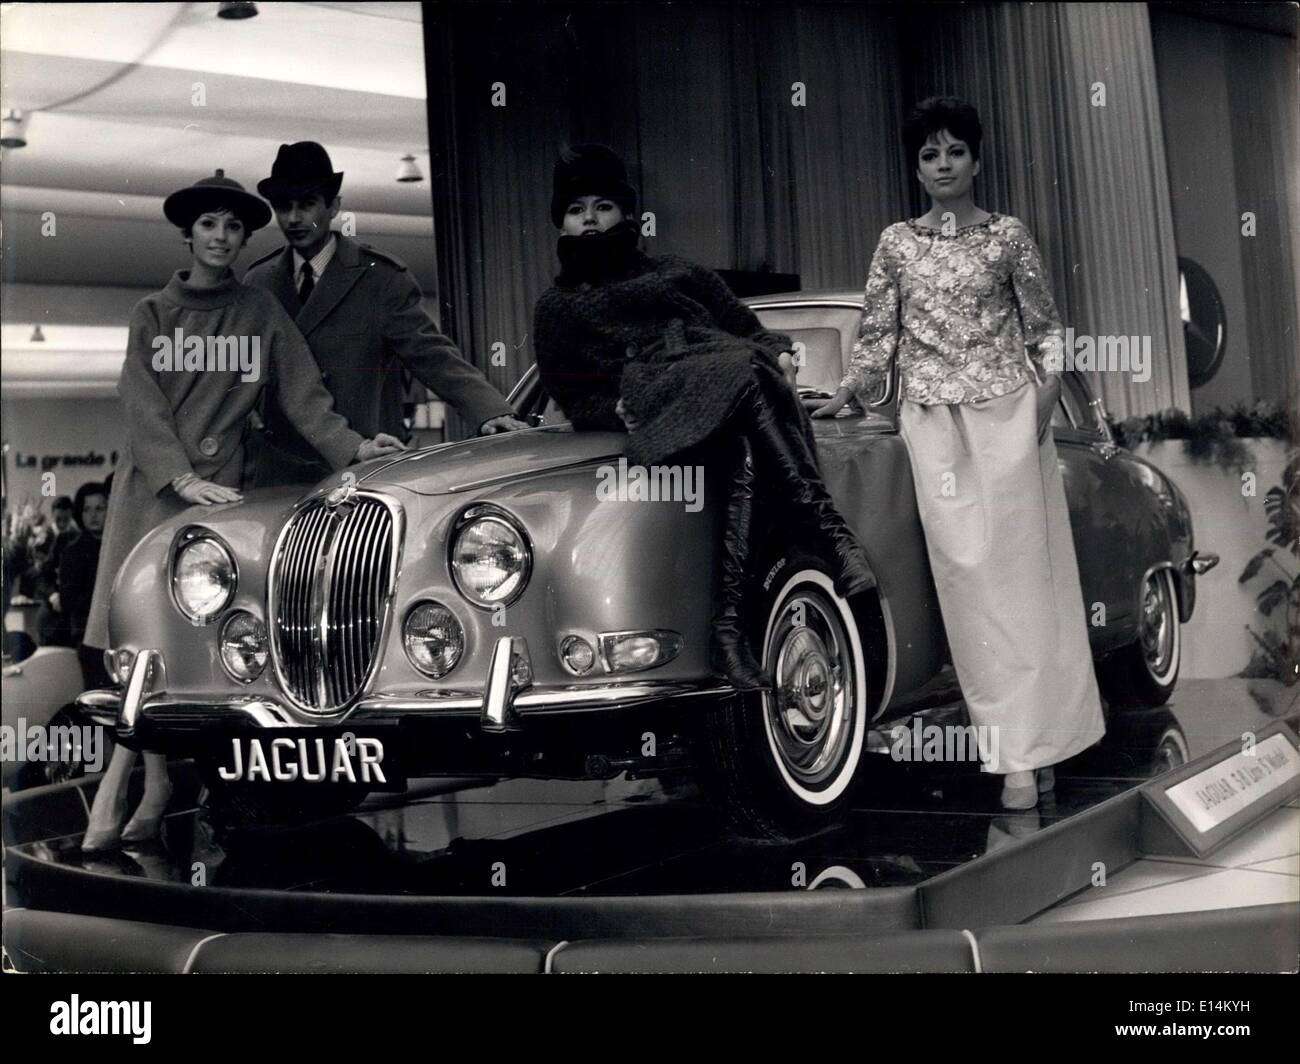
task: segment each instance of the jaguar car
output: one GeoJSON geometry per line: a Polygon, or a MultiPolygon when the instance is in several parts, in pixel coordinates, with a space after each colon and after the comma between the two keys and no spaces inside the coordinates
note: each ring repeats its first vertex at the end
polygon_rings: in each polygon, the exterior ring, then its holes
{"type": "MultiPolygon", "coordinates": [[[[117,686],[82,694],[80,707],[131,745],[196,758],[213,808],[234,821],[271,823],[347,810],[374,790],[402,790],[409,779],[437,775],[553,778],[670,777],[699,779],[734,831],[759,840],[797,837],[832,822],[897,723],[960,703],[898,420],[897,367],[875,395],[814,425],[827,485],[866,549],[878,586],[850,601],[835,593],[831,571],[774,500],[760,507],[770,548],[757,568],[749,608],[755,652],[775,680],[772,692],[739,694],[710,669],[708,650],[725,487],[715,470],[642,470],[627,464],[624,433],[573,431],[531,367],[509,397],[529,429],[413,450],[336,474],[309,491],[250,491],[239,504],[192,508],[141,539],[115,578],[106,661],[117,686]]],[[[1180,667],[1180,629],[1195,609],[1196,577],[1218,560],[1195,549],[1188,503],[1167,475],[1116,445],[1085,379],[1069,372],[1052,424],[1067,493],[1094,658],[1109,699],[1156,705],[1170,698],[1180,667]]],[[[748,300],[766,327],[792,336],[802,395],[832,392],[843,373],[861,310],[855,293],[793,293],[748,300]]]]}

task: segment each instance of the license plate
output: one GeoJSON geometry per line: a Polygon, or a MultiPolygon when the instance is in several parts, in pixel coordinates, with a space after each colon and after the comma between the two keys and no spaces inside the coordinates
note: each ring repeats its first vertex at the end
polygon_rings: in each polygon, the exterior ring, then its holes
{"type": "Polygon", "coordinates": [[[237,735],[219,742],[216,753],[217,775],[226,782],[277,784],[354,784],[381,791],[400,791],[405,789],[405,778],[383,737],[350,731],[322,732],[316,729],[298,728],[237,735]]]}

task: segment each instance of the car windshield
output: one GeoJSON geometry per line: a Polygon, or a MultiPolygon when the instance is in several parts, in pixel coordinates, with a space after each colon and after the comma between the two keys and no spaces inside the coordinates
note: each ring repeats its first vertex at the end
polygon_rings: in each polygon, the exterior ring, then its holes
{"type": "MultiPolygon", "coordinates": [[[[760,303],[753,308],[766,329],[789,335],[797,358],[797,381],[800,392],[829,396],[835,392],[845,372],[861,313],[858,306],[822,303],[789,303],[764,305],[760,303]]],[[[540,425],[566,424],[567,418],[554,400],[544,393],[536,379],[534,368],[529,375],[529,387],[522,387],[516,397],[522,415],[531,416],[540,413],[540,425]]],[[[883,382],[871,399],[875,402],[885,397],[888,384],[883,382]]]]}

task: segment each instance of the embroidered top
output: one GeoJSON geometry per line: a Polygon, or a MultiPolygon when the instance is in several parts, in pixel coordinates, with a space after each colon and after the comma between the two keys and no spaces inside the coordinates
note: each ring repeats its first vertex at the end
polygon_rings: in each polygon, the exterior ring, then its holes
{"type": "MultiPolygon", "coordinates": [[[[1027,228],[1017,218],[993,213],[988,220],[948,233],[909,220],[885,228],[874,254],[865,291],[863,315],[842,386],[865,394],[886,374],[890,358],[897,352],[902,396],[922,404],[965,403],[1007,394],[1045,375],[1044,356],[1063,341],[1063,331],[1040,254],[1027,228]]],[[[1059,357],[1048,368],[1059,371],[1059,357]]]]}

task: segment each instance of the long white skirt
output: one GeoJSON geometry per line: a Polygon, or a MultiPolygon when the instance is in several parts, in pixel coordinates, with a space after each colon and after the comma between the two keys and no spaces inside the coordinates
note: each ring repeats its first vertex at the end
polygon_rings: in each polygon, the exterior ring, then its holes
{"type": "Polygon", "coordinates": [[[955,669],[973,724],[980,729],[984,771],[1008,773],[1053,765],[1095,744],[1105,732],[1090,647],[1069,514],[1054,441],[1037,442],[1036,386],[1029,384],[1010,394],[969,404],[925,405],[902,399],[899,425],[911,459],[916,495],[955,669]]]}

